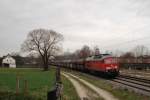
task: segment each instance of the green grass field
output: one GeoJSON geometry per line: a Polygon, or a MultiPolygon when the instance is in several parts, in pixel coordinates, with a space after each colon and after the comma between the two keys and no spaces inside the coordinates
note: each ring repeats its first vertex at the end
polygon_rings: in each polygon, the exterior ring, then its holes
{"type": "Polygon", "coordinates": [[[16,91],[16,77],[19,76],[20,82],[20,90],[19,88],[20,93],[23,93],[24,89],[24,81],[27,80],[28,90],[29,94],[33,95],[33,96],[38,98],[42,98],[43,100],[46,99],[47,93],[47,91],[49,91],[54,87],[55,81],[55,73],[54,69],[49,70],[51,71],[47,71],[45,72],[41,70],[43,69],[0,69],[0,91],[3,92],[11,92],[15,93],[16,91]]]}
{"type": "MultiPolygon", "coordinates": [[[[37,69],[33,68],[27,69],[19,68],[15,69],[7,68],[0,68],[0,100],[45,100],[47,99],[47,92],[53,89],[54,89],[55,85],[55,68],[52,68],[48,71],[44,71],[41,69],[37,69]],[[19,76],[20,82],[20,90],[19,88],[20,94],[16,96],[16,80],[17,76],[19,76]],[[24,81],[27,80],[28,86],[28,95],[24,95],[24,81]],[[11,99],[10,98],[11,95],[11,99]]],[[[74,87],[73,86],[70,81],[63,76],[62,75],[63,91],[62,100],[79,100],[79,98],[76,92],[74,87]]]]}

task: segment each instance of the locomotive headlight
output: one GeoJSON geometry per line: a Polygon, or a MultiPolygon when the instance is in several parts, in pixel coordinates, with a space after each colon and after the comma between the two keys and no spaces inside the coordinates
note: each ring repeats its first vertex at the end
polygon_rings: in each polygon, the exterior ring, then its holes
{"type": "Polygon", "coordinates": [[[111,69],[111,67],[106,67],[107,70],[111,69]]]}
{"type": "Polygon", "coordinates": [[[118,67],[119,66],[115,66],[113,67],[117,69],[118,67]]]}

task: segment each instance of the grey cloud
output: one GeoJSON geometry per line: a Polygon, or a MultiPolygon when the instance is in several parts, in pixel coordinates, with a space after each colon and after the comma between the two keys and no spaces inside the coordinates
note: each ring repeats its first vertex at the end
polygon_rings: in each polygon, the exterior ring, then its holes
{"type": "MultiPolygon", "coordinates": [[[[0,55],[2,55],[13,50],[19,51],[21,44],[24,40],[29,31],[36,28],[46,28],[53,29],[61,33],[65,36],[64,47],[65,50],[69,49],[74,50],[87,43],[91,46],[98,45],[102,48],[109,45],[138,38],[143,37],[149,36],[150,28],[149,30],[150,16],[149,10],[150,8],[150,0],[87,0],[30,0],[0,0],[0,15],[1,13],[0,20],[0,47],[1,45],[0,51],[0,55]]],[[[112,48],[110,45],[110,49],[112,48]]]]}

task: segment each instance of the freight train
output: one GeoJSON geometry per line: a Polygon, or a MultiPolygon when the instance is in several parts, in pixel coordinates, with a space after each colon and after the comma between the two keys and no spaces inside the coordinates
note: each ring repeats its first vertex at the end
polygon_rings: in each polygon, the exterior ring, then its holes
{"type": "Polygon", "coordinates": [[[67,60],[57,60],[51,63],[52,64],[56,66],[59,66],[72,69],[77,70],[89,72],[91,72],[103,74],[108,76],[112,76],[114,77],[118,76],[119,72],[119,64],[117,62],[116,58],[112,56],[109,54],[98,54],[100,55],[91,56],[84,59],[67,60]]]}

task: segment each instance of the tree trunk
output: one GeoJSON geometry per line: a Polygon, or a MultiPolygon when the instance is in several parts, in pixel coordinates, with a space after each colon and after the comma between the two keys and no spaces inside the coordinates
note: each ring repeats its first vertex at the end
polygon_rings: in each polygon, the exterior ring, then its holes
{"type": "Polygon", "coordinates": [[[43,61],[44,65],[43,63],[44,67],[43,65],[44,68],[44,71],[48,71],[48,62],[47,61],[43,61]]]}
{"type": "Polygon", "coordinates": [[[48,71],[48,65],[46,65],[48,64],[44,65],[44,71],[48,71]]]}

